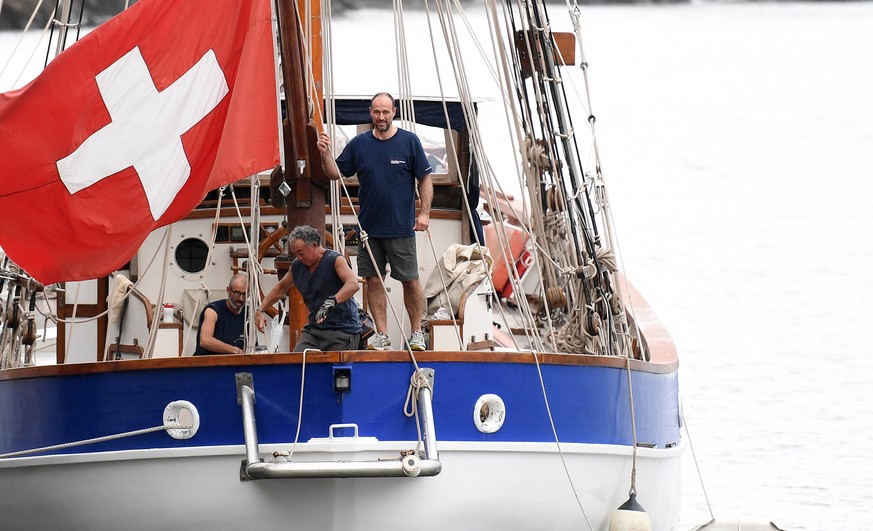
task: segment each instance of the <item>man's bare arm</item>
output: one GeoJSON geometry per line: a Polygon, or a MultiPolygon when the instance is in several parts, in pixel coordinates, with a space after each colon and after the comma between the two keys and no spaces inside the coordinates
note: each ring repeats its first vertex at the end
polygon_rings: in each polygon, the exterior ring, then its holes
{"type": "Polygon", "coordinates": [[[433,184],[430,173],[419,178],[419,197],[421,205],[419,213],[416,219],[414,230],[419,231],[424,231],[428,229],[429,225],[429,216],[434,193],[433,184]]]}
{"type": "Polygon", "coordinates": [[[214,330],[218,319],[218,315],[212,308],[205,308],[204,313],[203,320],[200,331],[200,346],[212,352],[218,353],[241,354],[244,352],[239,347],[222,342],[214,337],[214,330]]]}
{"type": "Polygon", "coordinates": [[[332,180],[339,180],[341,175],[330,149],[331,142],[330,138],[326,133],[322,132],[319,136],[317,143],[317,147],[321,155],[322,166],[326,176],[332,180]]]}

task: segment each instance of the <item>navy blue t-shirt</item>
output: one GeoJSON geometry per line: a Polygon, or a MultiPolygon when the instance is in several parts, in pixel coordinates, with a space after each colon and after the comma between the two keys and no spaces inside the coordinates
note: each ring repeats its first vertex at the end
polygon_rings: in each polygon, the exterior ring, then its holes
{"type": "Polygon", "coordinates": [[[315,315],[325,300],[338,292],[344,283],[337,274],[335,270],[335,263],[337,259],[346,259],[336,251],[327,249],[315,270],[311,272],[298,258],[293,261],[291,267],[291,272],[295,286],[300,292],[309,310],[309,322],[304,326],[308,328],[338,330],[352,334],[361,333],[358,308],[353,299],[349,299],[337,305],[328,315],[327,319],[321,323],[315,323],[315,315]]]}
{"type": "Polygon", "coordinates": [[[372,237],[383,238],[414,237],[416,179],[432,172],[421,142],[415,134],[399,128],[389,140],[379,140],[370,130],[355,136],[346,146],[336,161],[340,172],[347,177],[357,174],[360,185],[359,194],[359,216],[361,227],[372,237]]]}

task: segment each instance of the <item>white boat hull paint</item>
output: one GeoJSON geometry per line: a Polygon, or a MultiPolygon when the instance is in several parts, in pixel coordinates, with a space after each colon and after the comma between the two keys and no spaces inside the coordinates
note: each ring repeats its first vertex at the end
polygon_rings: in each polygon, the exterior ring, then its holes
{"type": "MultiPolygon", "coordinates": [[[[632,463],[630,448],[619,445],[562,444],[563,461],[554,443],[443,443],[439,447],[443,471],[433,478],[299,479],[240,481],[239,472],[246,449],[242,446],[170,450],[148,450],[7,459],[0,462],[0,508],[4,529],[71,530],[283,529],[351,531],[405,529],[428,530],[579,530],[590,529],[607,530],[612,511],[627,499],[632,463]]],[[[680,488],[679,463],[685,444],[665,450],[637,449],[637,498],[650,515],[654,530],[671,530],[678,520],[680,488]]],[[[397,457],[409,443],[299,443],[294,454],[294,460],[362,460],[397,457]]],[[[291,445],[275,446],[261,446],[261,458],[269,459],[274,450],[289,450],[291,445]]]]}

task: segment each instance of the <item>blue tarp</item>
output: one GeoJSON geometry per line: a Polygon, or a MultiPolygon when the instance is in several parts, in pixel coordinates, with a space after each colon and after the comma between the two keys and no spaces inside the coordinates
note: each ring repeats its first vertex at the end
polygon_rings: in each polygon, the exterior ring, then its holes
{"type": "MultiPolygon", "coordinates": [[[[458,131],[463,131],[467,129],[462,107],[460,102],[454,101],[448,102],[436,101],[414,100],[413,104],[415,117],[415,122],[424,125],[446,129],[446,121],[445,114],[448,113],[451,129],[458,131]]],[[[360,99],[335,99],[336,113],[336,123],[340,125],[351,125],[368,124],[372,121],[369,113],[370,101],[369,97],[360,99]]],[[[397,119],[404,119],[402,101],[398,99],[396,103],[398,110],[397,119]]]]}

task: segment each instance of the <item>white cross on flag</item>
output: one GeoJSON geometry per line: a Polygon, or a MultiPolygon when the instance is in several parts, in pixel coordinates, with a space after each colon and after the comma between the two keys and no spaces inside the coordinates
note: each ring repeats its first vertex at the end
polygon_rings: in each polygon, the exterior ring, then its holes
{"type": "Polygon", "coordinates": [[[278,128],[269,0],[143,0],[98,28],[56,58],[37,79],[21,89],[0,95],[0,245],[10,258],[43,283],[94,278],[108,274],[125,264],[152,230],[183,218],[210,190],[275,166],[278,162],[278,128]]]}

